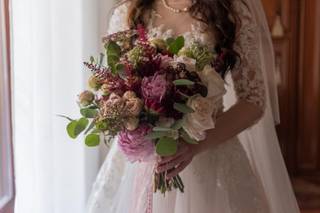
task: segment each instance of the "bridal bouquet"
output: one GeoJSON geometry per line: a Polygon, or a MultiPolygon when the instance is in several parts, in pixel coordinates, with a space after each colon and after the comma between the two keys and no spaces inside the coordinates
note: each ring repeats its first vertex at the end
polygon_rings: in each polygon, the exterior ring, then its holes
{"type": "MultiPolygon", "coordinates": [[[[223,65],[223,54],[216,55],[205,46],[195,42],[187,47],[183,36],[166,39],[149,39],[144,29],[141,27],[136,30],[129,30],[110,35],[103,39],[105,53],[96,58],[91,57],[90,61],[83,64],[93,73],[88,81],[91,89],[83,92],[79,95],[79,104],[82,117],[77,120],[67,118],[71,121],[67,126],[67,132],[71,138],[75,138],[84,131],[86,146],[97,146],[101,140],[107,143],[115,137],[120,149],[130,162],[145,162],[153,160],[157,155],[164,156],[170,156],[175,154],[180,143],[196,144],[205,139],[205,131],[214,127],[216,114],[225,91],[224,82],[215,69],[223,65]]],[[[154,187],[155,191],[159,190],[163,193],[174,188],[179,189],[182,193],[185,188],[179,175],[167,181],[165,173],[154,175],[154,187]]]]}

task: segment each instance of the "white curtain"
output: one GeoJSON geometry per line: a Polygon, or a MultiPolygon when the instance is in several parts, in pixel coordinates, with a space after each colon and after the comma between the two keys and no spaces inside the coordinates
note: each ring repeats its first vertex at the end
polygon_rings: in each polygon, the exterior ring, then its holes
{"type": "Polygon", "coordinates": [[[65,131],[66,121],[56,116],[56,114],[66,114],[75,118],[79,116],[76,100],[76,96],[86,85],[86,73],[82,63],[91,54],[98,54],[100,45],[100,38],[106,30],[108,13],[113,1],[107,0],[11,0],[12,33],[12,61],[14,132],[14,153],[16,184],[16,196],[15,213],[58,213],[83,212],[88,194],[99,167],[99,150],[95,148],[85,148],[82,137],[74,141],[69,139],[65,131]]]}

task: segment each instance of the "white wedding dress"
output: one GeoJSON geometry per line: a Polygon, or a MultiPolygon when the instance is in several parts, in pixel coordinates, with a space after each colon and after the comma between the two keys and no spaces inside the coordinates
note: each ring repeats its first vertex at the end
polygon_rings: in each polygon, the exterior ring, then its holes
{"type": "MultiPolygon", "coordinates": [[[[191,163],[181,174],[185,187],[185,193],[174,191],[168,193],[165,197],[159,193],[150,198],[150,190],[145,186],[150,183],[140,181],[151,179],[151,172],[143,169],[147,166],[143,163],[130,164],[119,151],[116,141],[112,145],[94,184],[89,200],[87,209],[87,213],[145,213],[149,212],[158,213],[298,213],[299,211],[281,155],[273,124],[271,111],[269,102],[266,96],[267,92],[259,56],[259,44],[257,36],[258,26],[248,8],[238,1],[235,1],[235,7],[241,19],[241,27],[238,33],[234,49],[241,55],[241,61],[232,72],[226,85],[229,91],[226,95],[224,105],[230,106],[234,101],[234,93],[237,100],[245,100],[258,106],[265,110],[265,116],[254,126],[216,148],[195,157],[191,163]]],[[[214,43],[213,36],[203,32],[201,23],[194,21],[190,26],[190,30],[183,34],[186,40],[187,45],[194,41],[200,42],[213,47],[214,43]]],[[[127,22],[128,2],[116,7],[110,22],[109,33],[120,31],[128,29],[127,22]]],[[[157,12],[153,11],[149,20],[148,31],[149,37],[156,37],[167,38],[176,35],[175,31],[167,28],[165,24],[154,24],[162,18],[157,12]]],[[[217,103],[222,111],[224,103],[217,103]]]]}

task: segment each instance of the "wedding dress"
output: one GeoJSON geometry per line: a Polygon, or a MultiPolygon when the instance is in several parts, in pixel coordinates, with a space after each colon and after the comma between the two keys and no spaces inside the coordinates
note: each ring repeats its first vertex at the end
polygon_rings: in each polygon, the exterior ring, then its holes
{"type": "MultiPolygon", "coordinates": [[[[159,213],[295,213],[299,212],[297,205],[281,155],[273,123],[270,102],[268,98],[269,90],[264,82],[266,77],[262,71],[262,65],[259,55],[260,49],[257,32],[259,27],[248,7],[236,0],[234,4],[241,20],[241,27],[237,35],[237,40],[235,44],[235,50],[241,55],[241,60],[228,78],[226,86],[229,91],[226,95],[224,103],[217,103],[221,109],[229,107],[237,100],[245,100],[258,106],[265,111],[264,117],[251,128],[213,149],[207,151],[195,157],[191,163],[181,174],[185,187],[185,192],[172,191],[164,196],[160,193],[152,195],[150,200],[151,191],[145,186],[150,184],[152,172],[145,169],[148,163],[140,163],[132,164],[127,161],[118,148],[116,140],[112,145],[93,186],[87,208],[87,213],[144,213],[148,212],[159,213]]],[[[194,20],[190,24],[190,30],[184,33],[180,33],[161,23],[161,15],[153,9],[148,24],[148,37],[167,38],[182,34],[185,38],[187,46],[196,41],[213,47],[215,43],[212,35],[203,31],[202,24],[194,20]]],[[[109,34],[128,29],[127,18],[129,3],[123,3],[114,10],[109,27],[109,34]]]]}

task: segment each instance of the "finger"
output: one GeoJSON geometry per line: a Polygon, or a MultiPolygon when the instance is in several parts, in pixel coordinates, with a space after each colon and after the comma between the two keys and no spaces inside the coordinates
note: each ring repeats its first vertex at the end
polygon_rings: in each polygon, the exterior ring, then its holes
{"type": "Polygon", "coordinates": [[[157,172],[159,172],[159,173],[173,169],[184,161],[185,161],[186,157],[185,155],[180,155],[179,157],[165,164],[161,164],[161,165],[157,167],[157,172]]]}
{"type": "Polygon", "coordinates": [[[182,162],[178,167],[171,171],[167,174],[167,179],[170,179],[176,176],[181,172],[191,163],[192,159],[188,159],[188,160],[182,162]]]}

